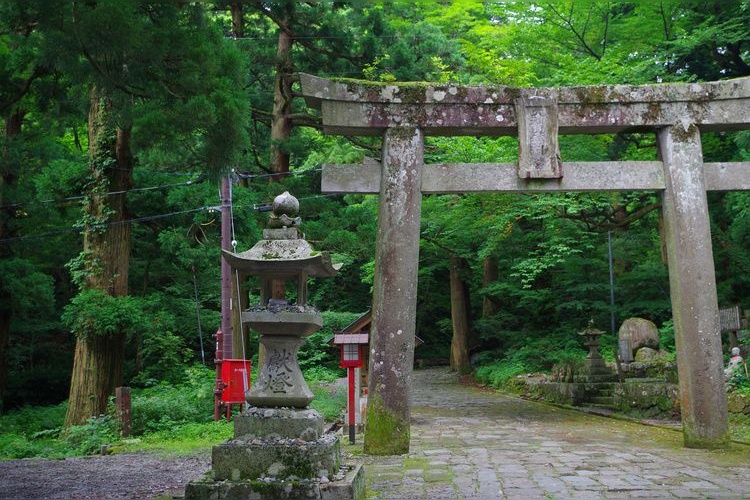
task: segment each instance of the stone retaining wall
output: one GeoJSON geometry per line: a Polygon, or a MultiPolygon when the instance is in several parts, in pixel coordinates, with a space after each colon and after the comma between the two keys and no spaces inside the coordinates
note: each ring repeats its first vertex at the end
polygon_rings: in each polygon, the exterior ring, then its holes
{"type": "MultiPolygon", "coordinates": [[[[680,415],[679,389],[677,384],[657,379],[626,379],[625,383],[613,382],[612,409],[626,413],[637,412],[641,417],[678,419],[680,415]]],[[[598,384],[575,382],[550,382],[540,378],[517,378],[512,388],[528,399],[541,400],[557,404],[580,406],[590,404],[589,396],[595,392],[598,384]]],[[[727,394],[729,412],[750,415],[750,397],[732,392],[727,394]]]]}

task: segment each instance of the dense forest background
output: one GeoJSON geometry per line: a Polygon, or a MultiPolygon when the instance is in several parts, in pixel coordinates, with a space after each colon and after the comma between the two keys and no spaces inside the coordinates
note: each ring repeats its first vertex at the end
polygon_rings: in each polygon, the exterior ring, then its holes
{"type": "MultiPolygon", "coordinates": [[[[0,5],[0,349],[0,411],[28,404],[55,404],[69,398],[68,423],[78,423],[99,411],[116,384],[140,387],[182,380],[191,365],[213,366],[213,334],[219,326],[220,184],[229,176],[233,194],[232,231],[241,251],[258,241],[266,218],[261,208],[286,189],[299,198],[307,240],[346,265],[336,278],[310,283],[311,302],[326,313],[327,329],[313,337],[301,354],[302,365],[337,367],[336,352],[325,344],[326,336],[370,308],[378,197],[320,195],[320,168],[323,163],[352,163],[380,155],[379,139],[322,136],[317,116],[297,96],[296,73],[385,81],[427,81],[528,87],[704,81],[750,76],[750,2],[386,3],[382,5],[340,2],[154,3],[126,0],[78,3],[55,0],[1,0],[0,5]]],[[[426,342],[416,353],[417,358],[448,359],[455,325],[465,325],[474,363],[504,360],[523,371],[542,370],[583,352],[577,334],[592,317],[602,330],[633,315],[650,319],[660,326],[667,346],[671,331],[668,280],[660,236],[660,199],[657,193],[426,196],[423,201],[417,334],[426,342]],[[611,307],[607,244],[612,243],[615,306],[611,307]]],[[[750,308],[750,194],[741,192],[709,193],[719,304],[750,308]]],[[[561,136],[563,161],[656,159],[653,134],[561,136]]],[[[427,138],[425,155],[428,162],[513,162],[518,156],[515,138],[427,138]]],[[[750,160],[750,133],[703,134],[705,161],[750,160]]],[[[250,337],[246,357],[256,355],[257,339],[250,337]]]]}

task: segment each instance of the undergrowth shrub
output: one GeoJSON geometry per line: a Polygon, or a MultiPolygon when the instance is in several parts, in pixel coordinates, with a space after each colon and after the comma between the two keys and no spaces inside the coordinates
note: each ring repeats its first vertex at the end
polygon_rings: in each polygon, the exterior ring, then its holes
{"type": "Polygon", "coordinates": [[[322,414],[326,421],[332,421],[338,420],[347,403],[347,385],[339,385],[335,383],[338,379],[344,377],[345,373],[343,369],[332,369],[321,366],[316,366],[304,370],[304,376],[315,396],[310,406],[317,411],[322,414]]]}
{"type": "Polygon", "coordinates": [[[200,366],[195,366],[185,370],[184,382],[177,384],[160,383],[156,386],[134,391],[132,398],[132,431],[135,436],[148,432],[155,432],[171,428],[177,425],[192,422],[209,422],[213,417],[215,373],[211,370],[200,366]]]}
{"type": "Polygon", "coordinates": [[[83,425],[71,427],[60,434],[61,438],[69,447],[73,455],[88,455],[99,451],[102,445],[110,444],[119,440],[119,422],[111,415],[103,415],[91,418],[83,425]]]}
{"type": "Polygon", "coordinates": [[[488,385],[496,388],[500,388],[506,385],[509,380],[516,376],[527,372],[526,368],[522,363],[515,361],[501,360],[479,367],[475,373],[475,378],[479,383],[488,385]]]}

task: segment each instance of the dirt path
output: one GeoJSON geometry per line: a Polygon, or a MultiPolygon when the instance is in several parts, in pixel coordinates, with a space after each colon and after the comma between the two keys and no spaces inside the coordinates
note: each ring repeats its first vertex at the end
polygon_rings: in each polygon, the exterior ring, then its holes
{"type": "Polygon", "coordinates": [[[125,454],[100,457],[72,458],[61,460],[27,459],[0,462],[0,499],[148,499],[160,496],[166,497],[183,496],[185,483],[197,478],[210,468],[209,451],[198,456],[182,457],[165,457],[148,454],[125,454]]]}

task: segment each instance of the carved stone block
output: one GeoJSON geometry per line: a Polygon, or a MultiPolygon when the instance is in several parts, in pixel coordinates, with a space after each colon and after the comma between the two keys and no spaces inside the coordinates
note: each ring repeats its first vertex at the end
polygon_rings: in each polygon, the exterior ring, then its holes
{"type": "Polygon", "coordinates": [[[563,174],[558,141],[558,111],[556,98],[537,96],[520,97],[515,100],[515,105],[518,127],[519,149],[518,176],[523,179],[562,178],[563,174]]]}

